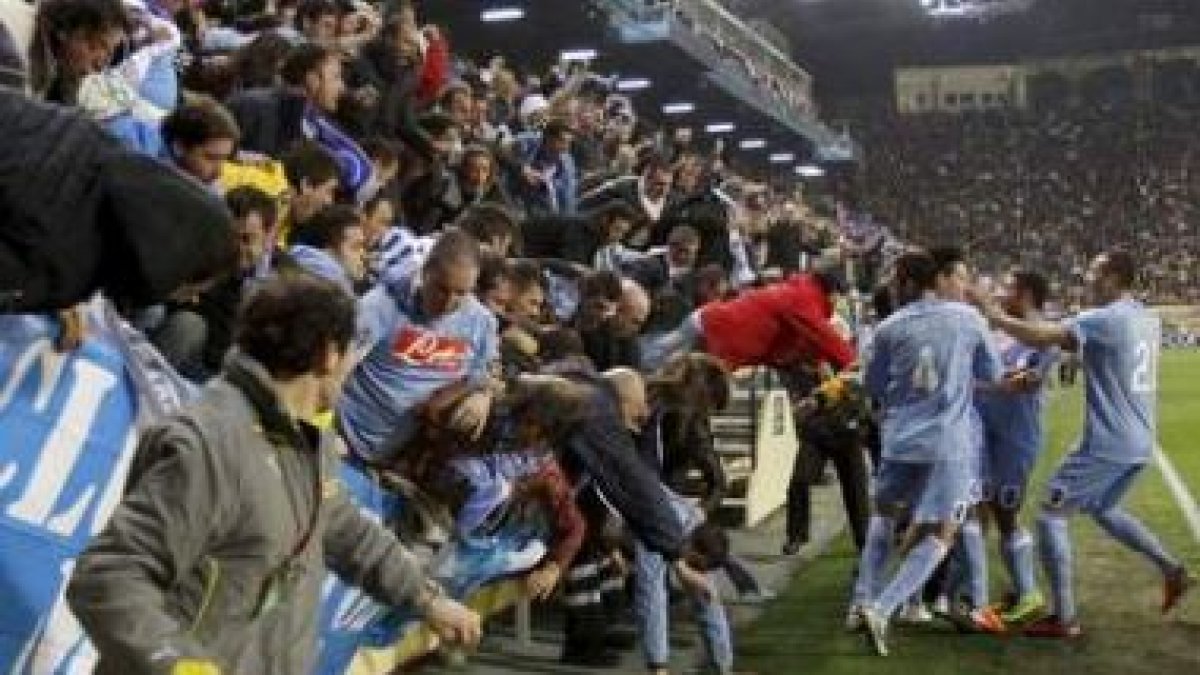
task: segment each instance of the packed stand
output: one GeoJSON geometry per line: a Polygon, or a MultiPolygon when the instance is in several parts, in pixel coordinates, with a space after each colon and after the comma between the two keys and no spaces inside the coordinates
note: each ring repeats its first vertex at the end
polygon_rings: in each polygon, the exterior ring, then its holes
{"type": "Polygon", "coordinates": [[[1087,261],[1098,251],[1122,244],[1145,254],[1144,290],[1155,303],[1182,304],[1200,302],[1200,290],[1195,273],[1200,254],[1200,154],[1193,130],[1197,122],[1196,107],[1162,102],[1154,104],[1067,105],[1036,111],[998,111],[902,115],[887,113],[864,115],[861,136],[866,151],[862,206],[908,241],[965,242],[977,259],[987,261],[987,272],[995,274],[1018,265],[1045,271],[1066,298],[1078,303],[1087,261]]]}
{"type": "Polygon", "coordinates": [[[67,597],[112,673],[160,659],[209,659],[254,672],[299,672],[316,658],[321,672],[339,672],[328,646],[314,656],[309,621],[324,566],[410,617],[423,617],[453,642],[478,639],[478,618],[456,602],[493,579],[519,575],[536,599],[560,595],[567,615],[563,660],[574,664],[613,665],[628,636],[609,629],[630,616],[650,671],[669,665],[669,571],[694,602],[711,669],[728,673],[733,657],[729,625],[709,573],[722,569],[748,596],[765,594],[711,521],[727,486],[708,422],[729,400],[731,367],[799,364],[814,350],[844,368],[854,360],[848,341],[828,323],[841,286],[834,275],[798,275],[832,243],[829,229],[813,224],[798,198],[735,175],[717,149],[702,148],[689,131],[656,132],[638,118],[632,101],[582,69],[518,70],[500,56],[484,64],[461,61],[442,27],[421,24],[413,5],[311,1],[285,5],[81,0],[51,0],[36,7],[5,3],[11,87],[0,93],[10,161],[26,162],[18,211],[30,240],[0,249],[5,312],[58,312],[64,351],[86,342],[92,293],[100,289],[115,314],[151,342],[198,404],[144,435],[122,508],[80,559],[67,597]],[[389,533],[358,514],[344,490],[323,486],[332,511],[323,517],[300,475],[332,471],[381,485],[404,506],[383,515],[389,533]],[[263,633],[202,622],[207,610],[238,612],[238,598],[212,589],[223,572],[234,584],[267,577],[251,616],[263,633]],[[273,463],[285,484],[258,492],[267,473],[233,448],[297,449],[298,459],[273,463]],[[294,543],[269,535],[292,518],[279,509],[289,502],[314,508],[294,543]],[[216,466],[175,456],[186,448],[212,448],[216,466]],[[163,588],[159,564],[177,567],[188,580],[163,588]],[[137,515],[161,508],[174,519],[166,530],[137,515]],[[235,564],[220,549],[197,550],[209,538],[234,548],[235,564]],[[127,596],[154,605],[154,618],[138,623],[144,606],[120,601],[127,596]],[[196,629],[179,637],[169,627],[186,618],[196,629]],[[298,640],[309,646],[279,657],[278,648],[298,640]],[[632,568],[632,604],[622,598],[632,568]]]}

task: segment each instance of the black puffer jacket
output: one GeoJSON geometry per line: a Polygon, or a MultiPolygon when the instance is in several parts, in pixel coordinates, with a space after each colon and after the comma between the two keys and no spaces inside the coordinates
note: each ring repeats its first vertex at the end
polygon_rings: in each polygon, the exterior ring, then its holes
{"type": "Polygon", "coordinates": [[[236,246],[232,233],[232,219],[221,200],[194,181],[157,160],[125,150],[80,112],[27,99],[18,93],[0,90],[0,201],[0,312],[39,312],[66,308],[101,290],[119,306],[146,306],[163,300],[182,285],[210,278],[236,264],[236,246]]]}

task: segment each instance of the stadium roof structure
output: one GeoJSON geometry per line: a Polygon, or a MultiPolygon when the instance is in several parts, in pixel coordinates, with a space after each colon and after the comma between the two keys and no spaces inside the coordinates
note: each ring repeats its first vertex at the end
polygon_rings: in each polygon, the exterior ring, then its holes
{"type": "MultiPolygon", "coordinates": [[[[825,127],[817,118],[785,115],[745,78],[732,77],[707,59],[706,46],[671,16],[624,12],[621,5],[646,5],[618,0],[493,0],[481,3],[428,3],[424,10],[430,20],[449,27],[455,50],[481,63],[496,54],[505,55],[519,69],[522,65],[543,66],[559,61],[586,60],[590,71],[610,81],[616,90],[631,97],[638,114],[668,129],[690,127],[703,148],[720,140],[733,164],[766,178],[796,180],[797,167],[825,159],[852,159],[855,149],[850,141],[825,127]],[[791,162],[777,161],[784,153],[794,158],[791,162]]],[[[800,78],[808,76],[792,63],[800,78]]],[[[778,58],[791,60],[780,52],[778,58]]]]}
{"type": "Polygon", "coordinates": [[[791,55],[812,73],[822,97],[856,97],[890,93],[892,71],[896,66],[997,64],[1107,52],[1200,44],[1200,1],[1188,0],[960,0],[956,5],[945,0],[726,0],[740,16],[776,27],[790,44],[791,55]]]}

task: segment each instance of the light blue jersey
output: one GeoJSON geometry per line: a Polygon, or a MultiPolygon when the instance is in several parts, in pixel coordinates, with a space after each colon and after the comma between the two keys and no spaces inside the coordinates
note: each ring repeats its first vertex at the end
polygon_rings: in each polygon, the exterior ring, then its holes
{"type": "Polygon", "coordinates": [[[997,332],[994,337],[1006,375],[1027,370],[1036,372],[1042,383],[1034,391],[1008,392],[984,385],[976,390],[976,405],[981,417],[987,477],[998,497],[1009,503],[1019,500],[1044,445],[1042,413],[1045,401],[1045,382],[1051,369],[1058,359],[1058,350],[1032,348],[1003,333],[997,332]]]}
{"type": "Polygon", "coordinates": [[[435,319],[423,317],[413,285],[403,284],[393,292],[380,285],[360,300],[359,331],[355,348],[368,350],[347,381],[338,409],[339,427],[350,447],[358,455],[369,460],[386,460],[411,437],[417,426],[417,408],[439,389],[462,379],[481,384],[487,378],[490,364],[497,359],[498,342],[496,318],[472,296],[453,312],[435,319]]]}
{"type": "Polygon", "coordinates": [[[1078,342],[1085,375],[1086,405],[1085,425],[1079,453],[1117,463],[1140,464],[1150,459],[1155,443],[1155,414],[1161,329],[1161,321],[1137,301],[1126,299],[1084,312],[1067,323],[1078,342]]]}
{"type": "Polygon", "coordinates": [[[875,334],[865,373],[865,385],[872,396],[882,403],[884,411],[882,428],[883,455],[886,460],[902,462],[933,462],[968,459],[972,437],[971,415],[975,381],[994,382],[1000,378],[1002,371],[999,357],[988,338],[987,324],[978,312],[965,304],[931,299],[910,303],[880,324],[875,334]]]}

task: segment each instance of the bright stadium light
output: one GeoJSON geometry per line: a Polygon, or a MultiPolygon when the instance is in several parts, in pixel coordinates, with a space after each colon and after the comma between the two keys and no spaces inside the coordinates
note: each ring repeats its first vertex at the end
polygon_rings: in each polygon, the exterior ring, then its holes
{"type": "Polygon", "coordinates": [[[490,23],[514,21],[524,19],[525,13],[521,7],[502,7],[482,11],[481,16],[481,21],[490,23]]]}
{"type": "Polygon", "coordinates": [[[802,177],[807,178],[816,178],[824,176],[825,172],[820,166],[812,164],[805,164],[796,167],[795,172],[802,177]]]}
{"type": "Polygon", "coordinates": [[[706,125],[705,131],[710,134],[720,134],[731,133],[737,128],[733,123],[725,122],[719,122],[706,125]]]}
{"type": "Polygon", "coordinates": [[[788,152],[773,153],[768,158],[771,163],[775,163],[777,164],[794,162],[796,158],[794,153],[788,152]]]}
{"type": "Polygon", "coordinates": [[[640,91],[651,87],[651,81],[646,78],[629,78],[616,81],[616,88],[618,91],[625,92],[640,91]]]}
{"type": "Polygon", "coordinates": [[[589,48],[582,48],[562,51],[559,58],[564,62],[586,62],[594,60],[597,56],[597,50],[589,48]]]}
{"type": "Polygon", "coordinates": [[[739,144],[739,147],[743,150],[754,150],[766,148],[767,143],[765,139],[757,138],[750,138],[742,140],[739,144]]]}
{"type": "Polygon", "coordinates": [[[1033,4],[1033,0],[920,0],[920,6],[930,16],[939,19],[982,19],[998,15],[1015,13],[1028,10],[1033,4]]]}
{"type": "Polygon", "coordinates": [[[672,103],[668,103],[662,106],[662,113],[669,115],[679,115],[691,113],[695,111],[695,105],[688,102],[676,102],[672,103]]]}

